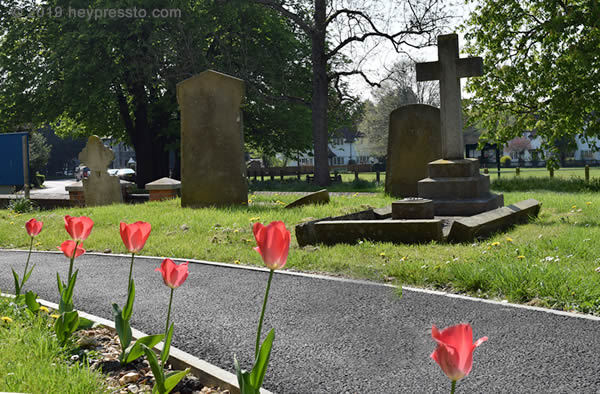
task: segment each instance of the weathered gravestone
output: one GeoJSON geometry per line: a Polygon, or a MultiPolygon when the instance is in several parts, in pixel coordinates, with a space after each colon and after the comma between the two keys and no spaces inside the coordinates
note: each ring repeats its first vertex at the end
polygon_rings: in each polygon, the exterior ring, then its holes
{"type": "Polygon", "coordinates": [[[399,107],[390,114],[386,169],[385,192],[396,197],[413,197],[418,195],[417,181],[427,177],[427,164],[441,156],[440,109],[424,104],[413,104],[399,107]]]}
{"type": "Polygon", "coordinates": [[[182,206],[197,207],[246,204],[248,191],[244,156],[242,120],[240,108],[244,95],[244,81],[212,70],[207,70],[177,84],[177,98],[181,112],[181,156],[182,206]]]}
{"type": "Polygon", "coordinates": [[[83,163],[90,168],[91,172],[88,178],[83,180],[83,189],[85,204],[89,206],[102,205],[106,205],[114,203],[120,203],[123,201],[119,178],[116,176],[112,176],[107,173],[107,168],[114,159],[114,154],[112,150],[104,146],[104,145],[98,136],[93,135],[89,137],[87,144],[79,154],[78,158],[83,163]]]}

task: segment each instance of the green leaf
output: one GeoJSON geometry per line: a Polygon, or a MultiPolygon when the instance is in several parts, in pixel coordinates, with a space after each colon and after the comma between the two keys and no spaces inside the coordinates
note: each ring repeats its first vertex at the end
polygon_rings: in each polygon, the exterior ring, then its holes
{"type": "Polygon", "coordinates": [[[61,343],[64,343],[76,329],[79,323],[79,317],[77,311],[63,312],[60,317],[56,321],[54,327],[57,338],[61,343]]]}
{"type": "Polygon", "coordinates": [[[27,306],[31,311],[35,313],[36,312],[40,309],[40,304],[36,301],[37,297],[37,294],[32,291],[28,291],[25,295],[25,302],[27,306]]]}
{"type": "Polygon", "coordinates": [[[237,379],[241,394],[257,394],[258,392],[252,385],[250,379],[250,373],[242,369],[241,368],[237,359],[234,354],[234,365],[236,372],[237,379]]]}
{"type": "Polygon", "coordinates": [[[133,307],[135,296],[135,288],[133,279],[131,279],[130,284],[127,301],[125,307],[122,312],[124,320],[129,321],[131,317],[133,311],[133,307]]]}
{"type": "Polygon", "coordinates": [[[73,311],[74,307],[72,299],[77,276],[79,271],[77,269],[72,276],[69,282],[67,287],[64,287],[64,284],[60,285],[60,278],[59,281],[59,289],[62,289],[61,295],[61,299],[59,303],[59,313],[68,312],[73,311]]]}
{"type": "Polygon", "coordinates": [[[121,356],[122,364],[127,364],[135,360],[144,354],[144,350],[141,345],[145,345],[151,349],[157,344],[164,338],[164,334],[155,335],[147,336],[140,338],[134,343],[128,346],[123,352],[121,356]]]}
{"type": "Polygon", "coordinates": [[[132,339],[132,333],[131,328],[128,321],[123,318],[123,314],[121,310],[117,304],[113,302],[113,313],[115,320],[115,328],[118,334],[121,346],[123,352],[130,344],[132,339]]]}
{"type": "Polygon", "coordinates": [[[77,328],[77,330],[84,330],[92,328],[94,326],[95,322],[91,320],[81,317],[79,317],[79,322],[77,328]]]}
{"type": "Polygon", "coordinates": [[[169,357],[170,347],[171,344],[174,327],[174,323],[172,323],[167,333],[167,335],[166,339],[164,343],[163,349],[161,353],[161,359],[164,365],[165,362],[166,363],[169,357]]]}
{"type": "Polygon", "coordinates": [[[24,285],[27,281],[31,275],[34,268],[35,268],[35,263],[30,270],[26,273],[24,278],[23,281],[22,286],[24,286],[24,285]]]}
{"type": "Polygon", "coordinates": [[[189,373],[190,369],[191,368],[188,368],[182,371],[175,371],[171,372],[166,376],[164,386],[165,384],[165,392],[168,393],[176,386],[179,381],[189,373]]]}
{"type": "Polygon", "coordinates": [[[57,271],[57,281],[59,293],[61,296],[62,298],[63,288],[64,290],[64,285],[61,280],[59,273],[57,271]]]}
{"type": "Polygon", "coordinates": [[[15,295],[18,296],[20,295],[20,291],[21,291],[20,287],[20,283],[18,274],[11,268],[13,275],[15,287],[15,295]]]}
{"type": "Polygon", "coordinates": [[[273,341],[275,336],[275,332],[273,328],[269,333],[264,341],[261,345],[258,356],[256,360],[252,370],[250,376],[251,385],[258,391],[262,385],[263,380],[265,375],[269,360],[273,341]]]}
{"type": "Polygon", "coordinates": [[[154,351],[142,343],[141,346],[147,358],[154,376],[156,382],[154,387],[161,394],[166,392],[165,387],[164,373],[162,368],[159,364],[158,360],[154,351]]]}

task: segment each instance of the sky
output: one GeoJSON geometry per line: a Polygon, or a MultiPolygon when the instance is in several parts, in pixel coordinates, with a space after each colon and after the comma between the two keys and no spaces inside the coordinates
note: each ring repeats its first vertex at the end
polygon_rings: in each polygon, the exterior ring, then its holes
{"type": "MultiPolygon", "coordinates": [[[[372,80],[382,79],[386,74],[386,72],[394,63],[408,56],[396,52],[391,44],[385,42],[385,40],[379,40],[380,44],[373,48],[373,41],[364,43],[356,46],[346,53],[352,60],[361,59],[360,68],[366,72],[372,80]]],[[[464,0],[457,0],[459,4],[447,8],[451,14],[456,16],[444,30],[444,34],[454,33],[458,33],[459,37],[460,57],[467,57],[461,50],[465,43],[464,34],[457,31],[459,26],[463,23],[470,12],[475,8],[475,4],[464,5],[464,0]]],[[[373,98],[371,94],[373,90],[360,76],[354,76],[346,79],[353,93],[364,99],[368,99],[373,98]]],[[[405,49],[410,57],[424,61],[437,61],[437,47],[434,46],[426,48],[418,49],[407,47],[405,49]]],[[[391,11],[401,1],[395,0],[379,0],[383,8],[391,11]]],[[[390,25],[390,31],[394,31],[394,25],[390,25]]],[[[464,81],[461,85],[464,87],[464,81]]]]}

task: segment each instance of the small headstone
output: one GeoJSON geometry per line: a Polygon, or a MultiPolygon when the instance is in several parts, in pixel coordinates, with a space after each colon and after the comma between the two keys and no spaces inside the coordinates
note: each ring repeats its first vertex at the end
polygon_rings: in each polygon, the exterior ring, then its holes
{"type": "Polygon", "coordinates": [[[328,191],[325,188],[316,192],[307,195],[302,197],[287,205],[285,208],[291,208],[305,205],[316,204],[324,204],[329,203],[330,200],[328,191]]]}
{"type": "Polygon", "coordinates": [[[393,111],[390,116],[385,186],[385,193],[395,197],[413,197],[418,195],[417,182],[428,176],[427,167],[428,163],[441,157],[442,149],[439,109],[428,105],[420,104],[414,104],[401,107],[393,111]]]}
{"type": "Polygon", "coordinates": [[[177,84],[177,98],[181,112],[181,154],[182,206],[193,207],[240,205],[247,203],[248,186],[246,176],[246,164],[244,158],[243,128],[240,108],[244,95],[244,81],[212,70],[207,70],[177,84]]]}
{"type": "Polygon", "coordinates": [[[92,171],[87,179],[83,179],[83,192],[86,206],[106,205],[116,203],[122,203],[123,199],[119,179],[117,176],[112,176],[107,173],[107,168],[114,159],[114,154],[112,150],[104,146],[104,145],[98,136],[93,135],[89,137],[87,144],[79,154],[78,158],[83,163],[92,171]]]}

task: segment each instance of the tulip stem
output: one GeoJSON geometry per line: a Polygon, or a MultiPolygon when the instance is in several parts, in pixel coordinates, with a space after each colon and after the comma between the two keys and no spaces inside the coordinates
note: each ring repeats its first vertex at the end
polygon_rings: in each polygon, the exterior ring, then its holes
{"type": "Polygon", "coordinates": [[[451,394],[454,394],[455,393],[456,385],[456,380],[454,380],[452,381],[451,390],[451,394]]]}
{"type": "Polygon", "coordinates": [[[136,254],[132,253],[131,261],[130,266],[129,274],[128,287],[128,295],[131,289],[132,272],[133,268],[134,256],[136,254]]]}
{"type": "Polygon", "coordinates": [[[22,290],[22,286],[24,285],[25,280],[25,276],[26,276],[32,250],[32,248],[34,237],[31,237],[31,239],[28,257],[27,259],[25,268],[21,283],[19,287],[20,290],[22,290]]]}
{"type": "Polygon", "coordinates": [[[165,341],[168,335],[169,325],[171,310],[173,296],[174,290],[175,289],[171,288],[170,298],[169,303],[167,319],[166,323],[165,334],[165,341]]]}
{"type": "Polygon", "coordinates": [[[263,321],[270,288],[271,282],[273,275],[274,271],[272,268],[270,271],[267,285],[264,298],[263,305],[259,322],[256,341],[255,352],[255,361],[258,356],[260,340],[263,321]]]}
{"type": "Polygon", "coordinates": [[[79,241],[76,241],[75,246],[73,252],[73,254],[70,259],[70,263],[68,275],[68,282],[66,283],[69,283],[71,279],[73,267],[74,260],[77,252],[77,247],[79,243],[79,241]]]}

